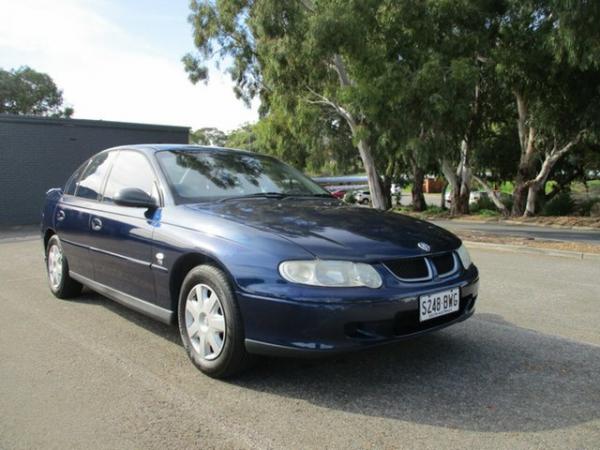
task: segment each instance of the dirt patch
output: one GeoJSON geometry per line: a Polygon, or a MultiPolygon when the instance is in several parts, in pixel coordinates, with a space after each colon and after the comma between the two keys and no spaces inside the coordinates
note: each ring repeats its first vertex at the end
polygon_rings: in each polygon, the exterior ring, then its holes
{"type": "Polygon", "coordinates": [[[437,219],[495,223],[502,223],[532,225],[574,229],[575,228],[592,229],[600,229],[600,217],[564,216],[547,216],[525,217],[515,217],[503,218],[498,216],[492,217],[477,214],[452,216],[446,211],[427,211],[419,213],[404,210],[400,213],[426,220],[433,220],[437,219]]]}
{"type": "Polygon", "coordinates": [[[458,235],[461,239],[468,241],[488,243],[514,245],[521,245],[525,247],[543,248],[546,249],[571,251],[583,253],[589,253],[600,254],[600,246],[592,244],[573,242],[556,241],[540,239],[497,235],[469,230],[454,230],[453,232],[458,235]]]}

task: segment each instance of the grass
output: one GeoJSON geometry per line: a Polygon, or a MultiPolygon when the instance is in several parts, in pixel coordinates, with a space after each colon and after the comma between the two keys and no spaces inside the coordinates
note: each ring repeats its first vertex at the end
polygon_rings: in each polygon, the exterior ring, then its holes
{"type": "Polygon", "coordinates": [[[472,214],[475,215],[488,218],[489,217],[499,217],[500,213],[496,210],[486,209],[482,209],[472,214]]]}

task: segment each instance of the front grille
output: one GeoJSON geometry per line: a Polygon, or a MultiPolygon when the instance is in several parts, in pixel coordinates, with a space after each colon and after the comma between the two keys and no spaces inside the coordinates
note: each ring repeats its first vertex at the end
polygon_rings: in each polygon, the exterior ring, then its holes
{"type": "Polygon", "coordinates": [[[415,258],[409,258],[393,260],[384,262],[385,266],[398,278],[403,281],[412,282],[424,281],[433,279],[434,275],[441,277],[446,277],[451,275],[457,271],[458,267],[456,258],[452,252],[445,253],[415,258]]]}
{"type": "Polygon", "coordinates": [[[421,257],[420,258],[402,259],[385,262],[385,265],[399,278],[403,280],[411,281],[426,280],[431,278],[431,270],[425,258],[421,257]]]}
{"type": "Polygon", "coordinates": [[[439,277],[440,276],[447,276],[454,272],[456,268],[456,260],[453,253],[444,253],[446,254],[437,255],[430,257],[430,260],[434,266],[439,277]]]}

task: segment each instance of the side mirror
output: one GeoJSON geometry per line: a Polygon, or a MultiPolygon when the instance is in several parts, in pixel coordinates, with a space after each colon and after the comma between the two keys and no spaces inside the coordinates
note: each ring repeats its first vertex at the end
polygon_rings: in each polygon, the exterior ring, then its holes
{"type": "Polygon", "coordinates": [[[114,203],[121,206],[147,208],[147,209],[156,208],[158,205],[155,199],[139,188],[124,188],[116,193],[113,199],[114,203]]]}

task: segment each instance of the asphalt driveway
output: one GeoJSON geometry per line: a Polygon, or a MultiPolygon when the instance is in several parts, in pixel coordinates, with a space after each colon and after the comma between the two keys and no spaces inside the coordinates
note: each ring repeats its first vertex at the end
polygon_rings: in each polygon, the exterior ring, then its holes
{"type": "Polygon", "coordinates": [[[157,323],[88,291],[74,301],[57,301],[47,289],[39,241],[0,239],[0,448],[432,448],[591,448],[599,448],[600,436],[600,264],[589,261],[476,249],[471,252],[482,273],[481,292],[476,317],[452,328],[422,338],[368,352],[319,361],[269,359],[239,379],[223,383],[203,376],[187,360],[175,328],[157,323]]]}

